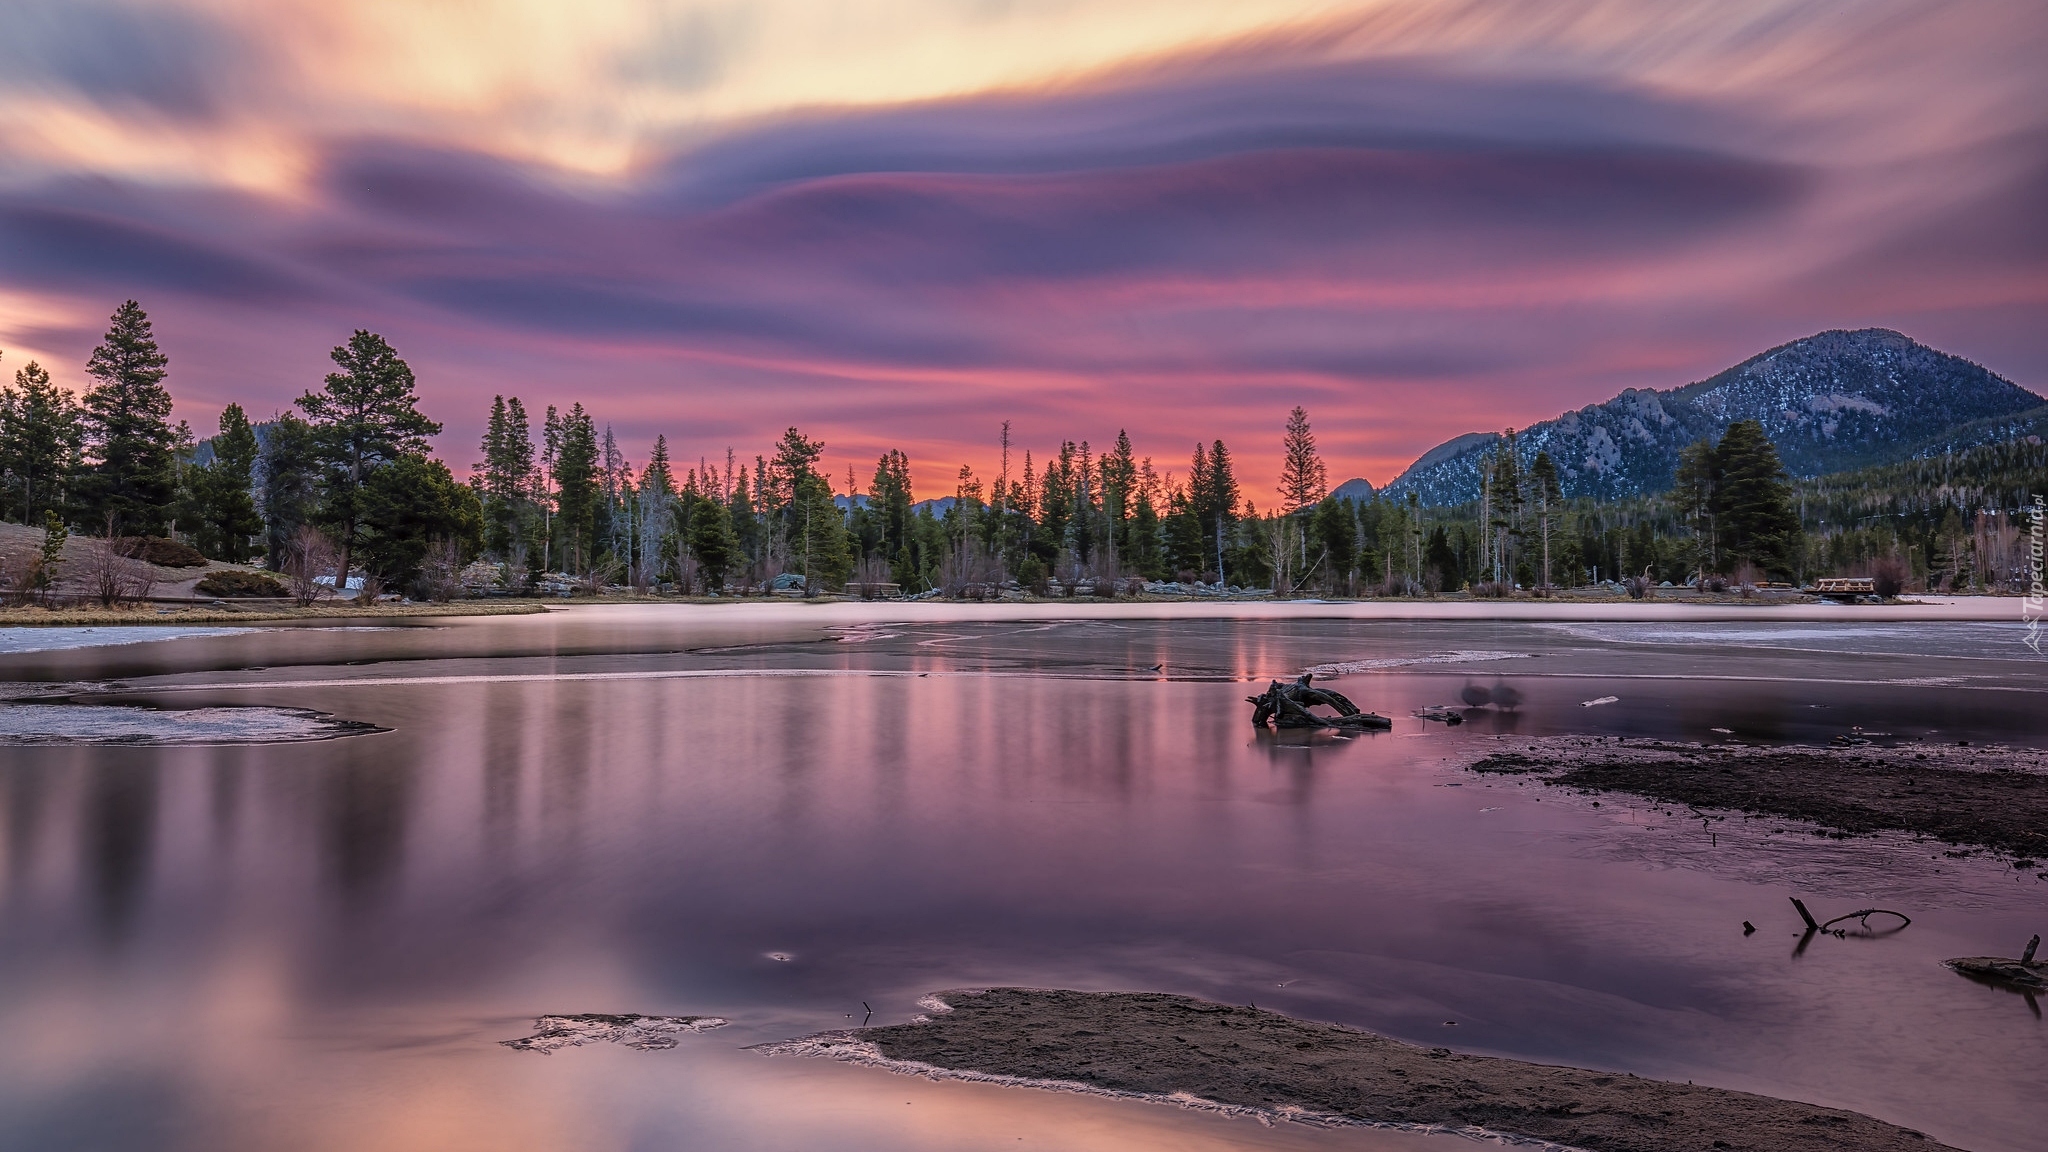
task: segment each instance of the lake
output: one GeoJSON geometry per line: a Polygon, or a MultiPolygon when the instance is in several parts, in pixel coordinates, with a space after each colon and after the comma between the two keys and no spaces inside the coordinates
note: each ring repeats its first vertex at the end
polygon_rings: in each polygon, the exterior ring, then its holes
{"type": "Polygon", "coordinates": [[[1459,1149],[1457,1137],[1262,1124],[1128,1101],[896,1076],[876,1069],[753,1054],[746,1045],[912,1015],[932,990],[997,985],[1174,991],[1367,1028],[1418,1043],[1710,1084],[1855,1109],[1982,1152],[2040,1148],[2048,1033],[2033,1003],[1946,972],[1944,957],[2013,951],[2048,924],[2048,884],[2035,871],[1900,836],[1838,840],[1766,819],[1707,822],[1664,805],[1464,773],[1460,760],[1521,735],[1575,733],[1816,744],[1858,728],[1900,739],[2048,744],[2048,683],[2015,622],[1777,616],[1540,620],[1316,619],[1313,605],[1250,619],[1028,616],[907,606],[579,607],[537,616],[214,630],[140,641],[131,630],[9,630],[0,681],[116,712],[89,730],[59,712],[17,714],[0,734],[0,1149],[57,1149],[1459,1149]],[[1395,729],[1356,737],[1253,732],[1245,695],[1313,667],[1395,729]],[[731,1022],[654,1052],[601,1044],[544,1055],[505,1048],[545,1013],[715,1015],[731,1022]],[[1913,917],[1895,936],[1800,941],[1791,895],[1830,915],[1879,904],[1913,917]],[[1517,698],[1452,729],[1411,716],[1470,687],[1517,698]]]}

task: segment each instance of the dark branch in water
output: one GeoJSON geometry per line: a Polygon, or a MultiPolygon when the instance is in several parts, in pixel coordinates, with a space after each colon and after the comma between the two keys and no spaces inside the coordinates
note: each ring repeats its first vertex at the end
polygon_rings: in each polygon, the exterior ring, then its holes
{"type": "Polygon", "coordinates": [[[1275,679],[1264,694],[1246,697],[1246,701],[1254,705],[1253,725],[1262,729],[1269,725],[1281,729],[1389,729],[1392,724],[1390,718],[1363,712],[1345,696],[1332,690],[1312,687],[1312,673],[1304,673],[1294,682],[1285,684],[1275,679]],[[1309,711],[1318,705],[1336,710],[1337,716],[1323,716],[1309,711]]]}

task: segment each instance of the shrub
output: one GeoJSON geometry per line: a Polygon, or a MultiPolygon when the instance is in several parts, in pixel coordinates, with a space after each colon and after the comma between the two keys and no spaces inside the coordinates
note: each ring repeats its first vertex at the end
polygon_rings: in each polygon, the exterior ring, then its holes
{"type": "Polygon", "coordinates": [[[165,567],[180,568],[202,567],[208,564],[207,558],[196,549],[175,540],[163,537],[129,537],[118,542],[118,549],[121,556],[165,567]]]}
{"type": "Polygon", "coordinates": [[[265,574],[234,569],[227,569],[209,573],[197,582],[194,589],[197,593],[218,598],[256,597],[282,598],[291,594],[285,583],[265,574]]]}
{"type": "Polygon", "coordinates": [[[1621,581],[1630,599],[1639,600],[1645,599],[1649,594],[1652,587],[1651,582],[1647,576],[1632,576],[1621,581]]]}
{"type": "Polygon", "coordinates": [[[119,546],[123,542],[116,540],[101,542],[89,552],[85,564],[86,583],[91,595],[107,608],[120,603],[146,600],[154,590],[156,572],[150,565],[124,555],[119,546]]]}
{"type": "Polygon", "coordinates": [[[1882,557],[1872,564],[1871,577],[1875,593],[1883,600],[1894,600],[1903,589],[1907,574],[1906,564],[1898,557],[1882,557]]]}

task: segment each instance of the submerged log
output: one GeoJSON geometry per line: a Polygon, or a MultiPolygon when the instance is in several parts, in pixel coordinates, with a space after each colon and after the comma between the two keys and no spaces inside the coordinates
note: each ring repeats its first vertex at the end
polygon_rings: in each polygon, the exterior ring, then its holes
{"type": "Polygon", "coordinates": [[[1389,718],[1364,712],[1340,693],[1312,686],[1312,674],[1305,673],[1291,684],[1273,680],[1264,694],[1245,697],[1254,707],[1253,724],[1261,729],[1270,726],[1281,729],[1324,729],[1371,730],[1390,729],[1393,723],[1389,718]],[[1336,710],[1337,716],[1323,716],[1309,710],[1318,705],[1336,710]]]}
{"type": "Polygon", "coordinates": [[[2030,992],[2048,990],[2048,963],[2037,963],[2034,958],[2041,939],[2037,933],[2029,941],[2019,960],[2003,957],[1968,957],[1951,959],[1945,962],[1946,966],[1957,972],[1985,982],[2003,984],[2030,992]]]}

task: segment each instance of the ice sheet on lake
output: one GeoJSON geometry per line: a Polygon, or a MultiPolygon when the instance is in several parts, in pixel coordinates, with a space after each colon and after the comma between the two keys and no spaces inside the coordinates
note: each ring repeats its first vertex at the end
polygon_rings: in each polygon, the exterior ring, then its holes
{"type": "Polygon", "coordinates": [[[184,638],[229,635],[270,630],[240,626],[178,626],[138,625],[134,626],[88,626],[70,627],[44,626],[0,628],[0,655],[63,650],[170,640],[184,638]]]}
{"type": "Polygon", "coordinates": [[[618,1043],[639,1050],[662,1050],[676,1047],[678,1036],[693,1034],[725,1026],[729,1021],[719,1017],[697,1016],[668,1017],[633,1014],[542,1015],[535,1020],[535,1034],[499,1043],[512,1049],[550,1054],[562,1048],[602,1042],[618,1043]]]}
{"type": "Polygon", "coordinates": [[[118,705],[0,703],[0,745],[212,745],[269,743],[320,740],[377,731],[375,726],[341,719],[313,710],[270,707],[217,707],[183,710],[168,710],[118,705]]]}
{"type": "Polygon", "coordinates": [[[1344,675],[1385,669],[1436,664],[1457,664],[1529,658],[1532,654],[1525,652],[1486,650],[1461,650],[1402,657],[1391,657],[1321,664],[1310,667],[1307,671],[1317,677],[1332,678],[1344,675]]]}
{"type": "Polygon", "coordinates": [[[1538,626],[1576,638],[1610,644],[1767,648],[1839,655],[1878,654],[1957,658],[2023,659],[2024,625],[2016,622],[1932,622],[1756,623],[1702,621],[1686,623],[1634,622],[1543,623],[1538,626]]]}

